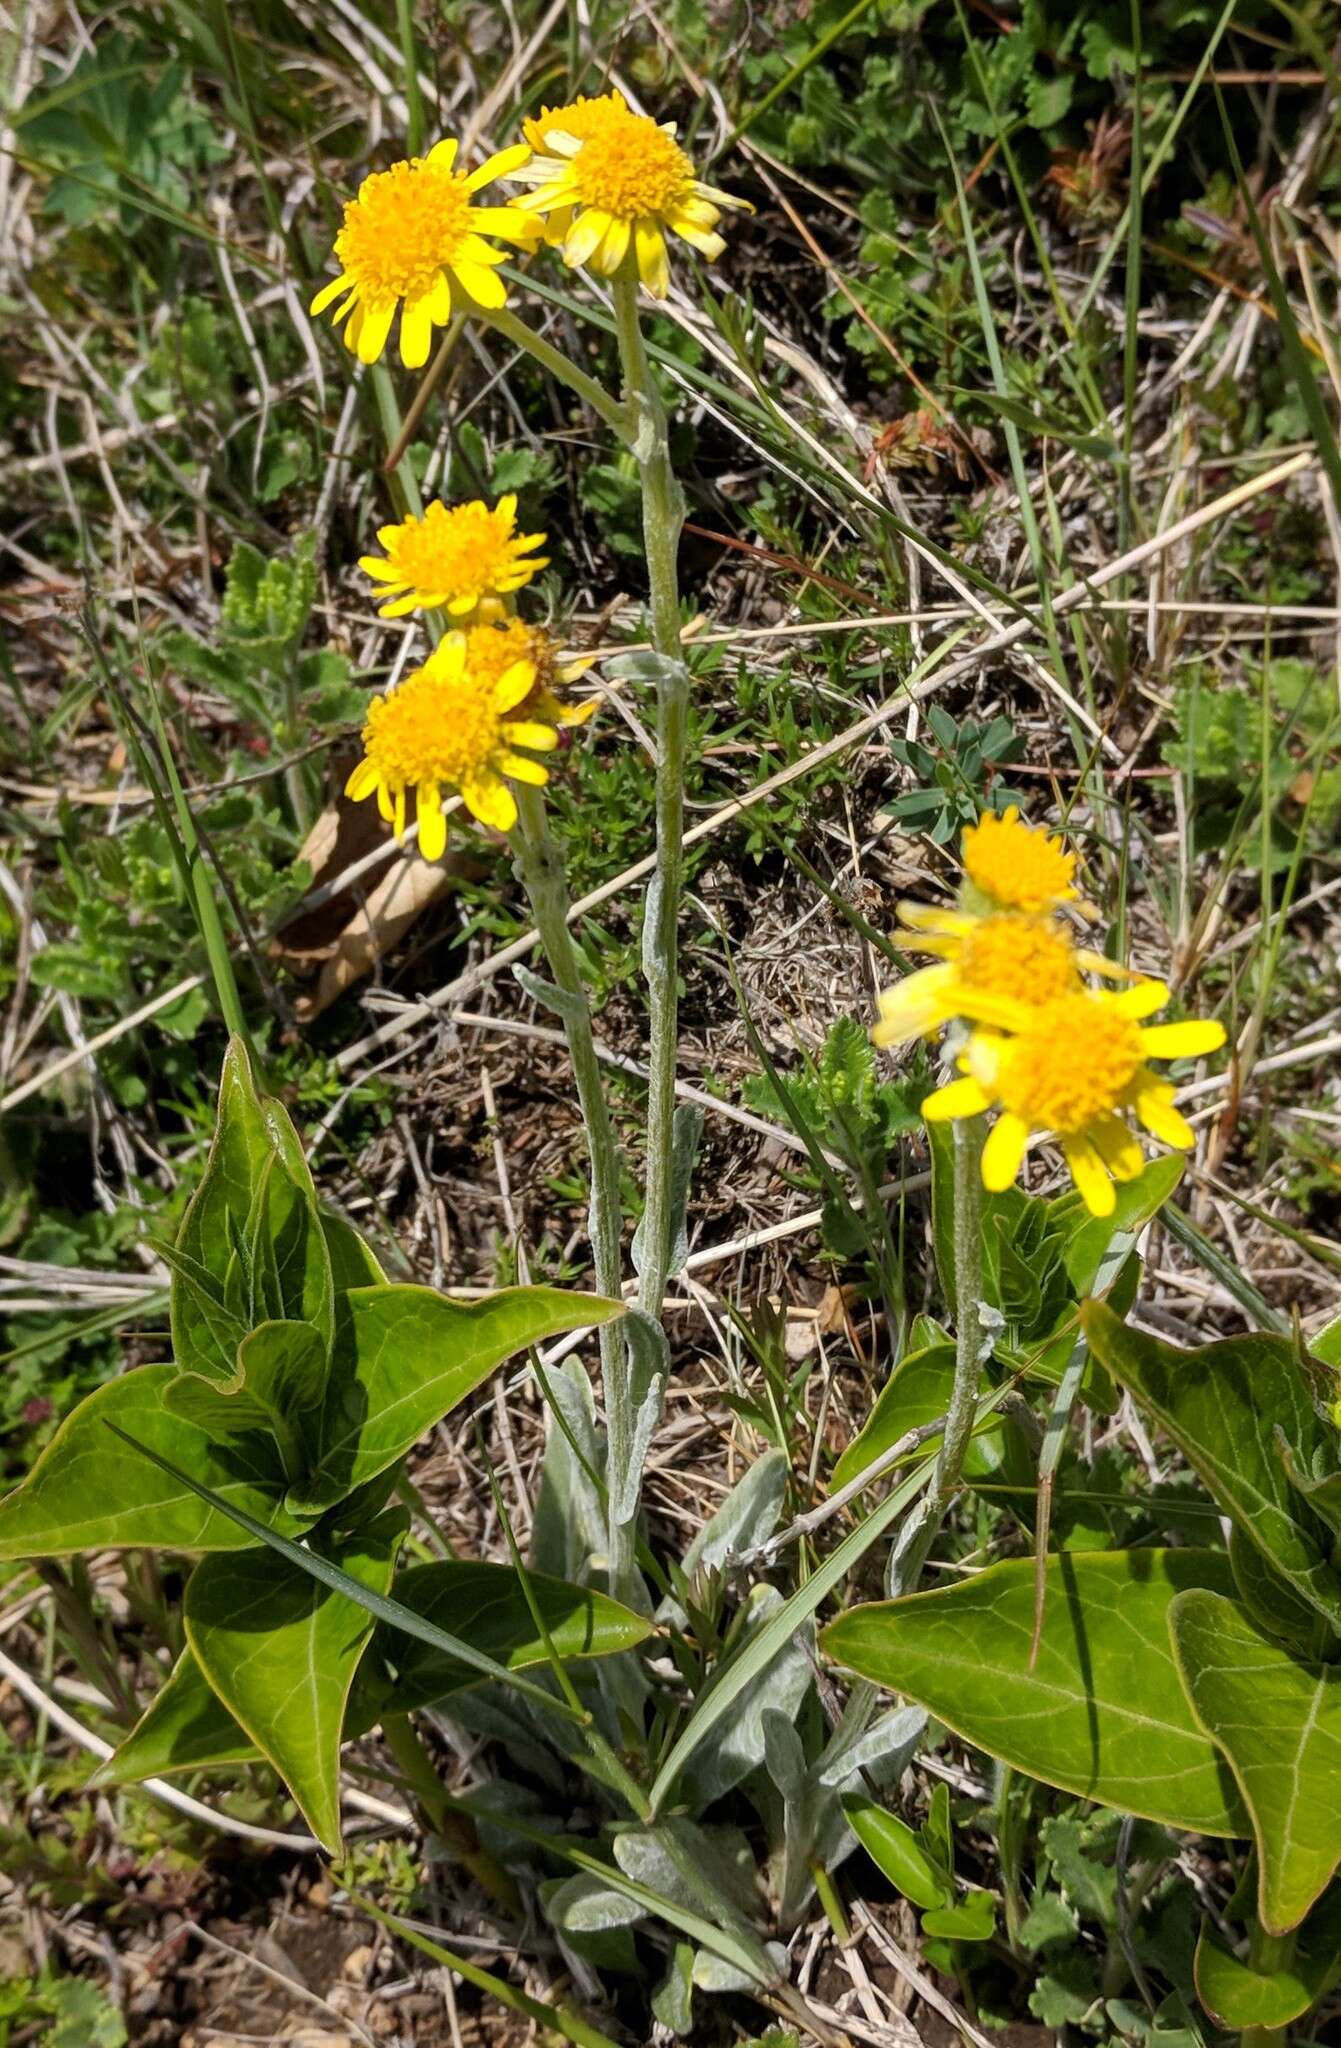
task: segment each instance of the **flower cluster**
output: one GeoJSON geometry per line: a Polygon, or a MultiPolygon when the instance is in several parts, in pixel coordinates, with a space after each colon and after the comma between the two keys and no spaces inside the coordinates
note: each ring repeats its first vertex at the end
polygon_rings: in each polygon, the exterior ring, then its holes
{"type": "Polygon", "coordinates": [[[556,687],[584,672],[586,662],[564,663],[550,634],[507,613],[512,596],[546,561],[534,553],[546,536],[515,533],[516,499],[507,495],[491,508],[479,500],[451,508],[435,500],[422,515],[379,530],[386,557],[364,557],[360,566],[383,587],[382,616],[445,608],[457,626],[391,694],[372,698],[363,731],[363,757],[347,780],[346,794],[355,801],[376,794],[381,815],[403,835],[410,795],[415,798],[420,852],[429,861],[443,856],[447,834],[443,794],[455,790],[477,820],[506,833],[519,815],[510,782],[544,786],[549,770],[533,756],[554,750],[562,727],[581,723],[595,706],[566,707],[556,687]]]}
{"type": "Polygon", "coordinates": [[[498,242],[529,248],[541,240],[559,246],[566,263],[612,277],[628,261],[651,293],[664,297],[669,286],[668,231],[714,261],[726,246],[718,230],[723,207],[747,209],[746,203],[700,181],[672,126],[634,112],[615,91],[543,111],[524,123],[523,139],[466,173],[457,167],[458,142],[444,138],[428,152],[367,176],[345,210],[333,247],[339,274],[315,294],[309,310],[315,315],[328,311],[359,359],[370,364],[381,358],[400,308],[399,350],[406,367],[426,364],[434,331],[460,312],[500,310],[508,291],[498,272],[507,255],[498,242]],[[522,183],[522,195],[491,205],[476,204],[476,194],[501,177],[522,183]]]}
{"type": "Polygon", "coordinates": [[[999,816],[989,813],[963,835],[964,880],[959,908],[900,905],[900,943],[938,958],[881,995],[873,1039],[886,1047],[958,1022],[969,1028],[956,1060],[961,1075],[926,1098],[922,1112],[932,1122],[999,1111],[982,1153],[983,1185],[998,1192],[1014,1182],[1033,1138],[1050,1133],[1057,1140],[1078,1190],[1092,1213],[1105,1216],[1115,1209],[1114,1181],[1133,1179],[1142,1169],[1142,1152],[1127,1120],[1132,1113],[1151,1135],[1175,1148],[1191,1147],[1194,1133],[1174,1105],[1174,1087],[1151,1070],[1150,1060],[1200,1056],[1223,1046],[1226,1033],[1214,1020],[1146,1024],[1171,998],[1167,986],[1075,944],[1071,928],[1057,912],[1077,902],[1074,853],[1045,831],[1026,825],[1013,807],[999,816]],[[1125,984],[1117,989],[1095,987],[1095,980],[1125,984]]]}

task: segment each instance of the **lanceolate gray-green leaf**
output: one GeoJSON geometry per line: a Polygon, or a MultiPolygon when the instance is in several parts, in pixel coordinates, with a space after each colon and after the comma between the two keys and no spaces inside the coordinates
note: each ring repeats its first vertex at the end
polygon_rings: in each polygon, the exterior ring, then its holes
{"type": "Polygon", "coordinates": [[[1311,1663],[1256,1629],[1237,1603],[1194,1589],[1178,1596],[1169,1611],[1174,1649],[1196,1716],[1228,1758],[1252,1818],[1259,1856],[1259,1912],[1264,1928],[1279,1935],[1297,1926],[1330,1881],[1341,1860],[1341,1666],[1311,1663]]]}
{"type": "MultiPolygon", "coordinates": [[[[184,1611],[188,1641],[208,1682],[243,1729],[279,1771],[319,1840],[334,1853],[340,1847],[339,1760],[348,1694],[373,1626],[367,1611],[272,1553],[252,1551],[247,1556],[206,1558],[188,1583],[184,1611]]],[[[326,1552],[344,1571],[380,1594],[388,1590],[406,1518],[393,1512],[326,1552]]]]}
{"type": "Polygon", "coordinates": [[[175,1376],[171,1366],[146,1366],[110,1382],[82,1401],[60,1428],[23,1483],[0,1506],[0,1558],[66,1555],[93,1548],[147,1546],[190,1551],[235,1550],[255,1542],[235,1523],[118,1438],[108,1424],[113,1423],[197,1476],[201,1482],[257,1519],[291,1532],[302,1525],[281,1508],[285,1479],[277,1447],[270,1436],[258,1433],[218,1438],[164,1407],[164,1392],[175,1376]]]}
{"type": "Polygon", "coordinates": [[[1082,1311],[1088,1341],[1103,1363],[1176,1442],[1212,1494],[1299,1593],[1341,1632],[1341,1578],[1331,1566],[1329,1532],[1289,1481],[1279,1448],[1283,1441],[1304,1471],[1315,1472],[1336,1461],[1335,1434],[1317,1413],[1291,1339],[1258,1333],[1183,1351],[1131,1328],[1093,1301],[1082,1311]]]}
{"type": "Polygon", "coordinates": [[[625,1312],[622,1303],[549,1288],[511,1288],[472,1304],[455,1302],[424,1286],[388,1284],[351,1290],[340,1299],[330,1378],[323,1404],[320,1461],[310,1482],[294,1493],[292,1504],[298,1511],[323,1511],[387,1468],[509,1356],[556,1334],[609,1321],[625,1312]]]}
{"type": "Polygon", "coordinates": [[[1035,1568],[1032,1559],[1000,1563],[953,1587],[853,1609],[824,1630],[821,1647],[838,1663],[921,1704],[970,1742],[1032,1777],[1130,1813],[1209,1834],[1244,1835],[1249,1821],[1228,1769],[1192,1712],[1175,1667],[1168,1635],[1169,1606],[1177,1592],[1200,1585],[1227,1592],[1232,1584],[1226,1559],[1214,1552],[1134,1550],[1120,1553],[1070,1553],[1047,1560],[1043,1627],[1035,1667],[1029,1661],[1034,1624],[1035,1568]]]}

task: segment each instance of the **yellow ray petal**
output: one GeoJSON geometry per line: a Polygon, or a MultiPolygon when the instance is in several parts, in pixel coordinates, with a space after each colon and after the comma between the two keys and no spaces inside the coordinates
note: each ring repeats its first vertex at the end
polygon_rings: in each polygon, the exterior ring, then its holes
{"type": "Polygon", "coordinates": [[[417,808],[419,824],[418,849],[425,860],[438,861],[445,851],[447,839],[447,823],[442,809],[440,788],[436,783],[424,783],[417,787],[417,808]]]}
{"type": "Polygon", "coordinates": [[[651,295],[663,299],[669,291],[669,267],[665,239],[659,224],[652,218],[643,218],[635,222],[634,241],[639,275],[651,295]]]}
{"type": "Polygon", "coordinates": [[[348,777],[345,787],[345,793],[351,800],[362,801],[378,787],[379,773],[375,764],[366,757],[357,764],[348,777]]]}
{"type": "Polygon", "coordinates": [[[1140,979],[1131,987],[1110,998],[1113,1007],[1127,1018],[1138,1021],[1157,1012],[1169,1002],[1171,992],[1164,982],[1154,979],[1140,979]]]}
{"type": "Polygon", "coordinates": [[[384,558],[372,556],[358,557],[358,566],[369,576],[384,583],[400,586],[404,584],[404,579],[395,565],[384,558]]]}
{"type": "Polygon", "coordinates": [[[928,1121],[943,1121],[979,1113],[990,1106],[991,1098],[978,1081],[969,1076],[949,1083],[930,1094],[921,1105],[922,1115],[928,1121]]]}
{"type": "Polygon", "coordinates": [[[1113,1183],[1099,1153],[1087,1138],[1067,1138],[1062,1141],[1062,1149],[1074,1182],[1091,1214],[1101,1217],[1111,1215],[1116,1207],[1116,1197],[1113,1183]]]}
{"type": "Polygon", "coordinates": [[[515,780],[534,787],[544,787],[550,779],[549,771],[541,764],[519,754],[506,753],[501,758],[501,769],[515,780]]]}
{"type": "Polygon", "coordinates": [[[564,261],[571,267],[580,267],[590,261],[612,224],[610,213],[593,207],[584,210],[574,222],[565,241],[563,252],[564,261]]]}
{"type": "Polygon", "coordinates": [[[916,971],[877,995],[879,1017],[870,1034],[874,1043],[882,1047],[895,1045],[935,1030],[953,1014],[953,1007],[945,1002],[946,992],[954,978],[952,969],[945,966],[934,966],[916,971]]]}
{"type": "Polygon", "coordinates": [[[524,720],[506,722],[501,726],[501,731],[510,744],[542,752],[554,749],[558,744],[558,735],[553,727],[535,721],[524,720]]]}
{"type": "Polygon", "coordinates": [[[428,297],[424,296],[412,304],[407,303],[402,314],[400,333],[400,354],[403,365],[410,368],[422,368],[427,361],[431,345],[433,328],[428,297]]]}
{"type": "Polygon", "coordinates": [[[1147,1130],[1160,1141],[1176,1149],[1191,1150],[1195,1144],[1195,1131],[1174,1105],[1175,1090],[1171,1084],[1158,1081],[1146,1071],[1137,1077],[1137,1087],[1133,1099],[1136,1113],[1147,1130]]]}
{"type": "Polygon", "coordinates": [[[386,344],[396,309],[395,300],[372,308],[362,307],[363,316],[355,342],[356,351],[361,362],[368,364],[378,361],[386,344]]]}
{"type": "Polygon", "coordinates": [[[461,794],[466,806],[481,823],[507,833],[514,827],[517,817],[516,802],[511,792],[500,778],[495,775],[472,780],[462,785],[461,794]]]}
{"type": "Polygon", "coordinates": [[[1006,1111],[993,1126],[983,1148],[981,1170],[984,1188],[992,1192],[1000,1192],[1012,1185],[1018,1174],[1027,1150],[1031,1134],[1026,1120],[1006,1111]]]}
{"type": "Polygon", "coordinates": [[[502,675],[494,689],[494,703],[499,712],[507,712],[522,702],[529,693],[535,681],[536,673],[535,664],[527,659],[514,662],[502,675]]]}
{"type": "Polygon", "coordinates": [[[1130,1181],[1143,1171],[1144,1161],[1139,1143],[1125,1124],[1115,1116],[1101,1116],[1093,1125],[1089,1134],[1105,1165],[1118,1181],[1130,1181]]]}
{"type": "Polygon", "coordinates": [[[618,271],[625,258],[631,240],[632,224],[627,219],[612,218],[595,260],[595,266],[601,275],[611,278],[618,271]]]}
{"type": "Polygon", "coordinates": [[[320,314],[345,291],[352,288],[354,280],[344,273],[321,288],[309,303],[309,313],[315,316],[320,314]]]}
{"type": "Polygon", "coordinates": [[[1169,1059],[1200,1056],[1214,1052],[1225,1044],[1226,1036],[1223,1026],[1211,1019],[1195,1019],[1145,1028],[1140,1034],[1142,1050],[1148,1056],[1169,1059]]]}
{"type": "Polygon", "coordinates": [[[450,171],[454,166],[459,146],[456,138],[443,138],[430,149],[426,161],[436,169],[450,171]]]}
{"type": "Polygon", "coordinates": [[[463,181],[466,190],[472,192],[521,167],[530,159],[532,152],[529,143],[521,142],[507,147],[491,155],[475,170],[467,175],[463,181]]]}
{"type": "Polygon", "coordinates": [[[481,264],[466,264],[457,262],[451,266],[453,276],[463,292],[482,308],[497,310],[506,305],[507,291],[504,282],[490,269],[481,264]]]}

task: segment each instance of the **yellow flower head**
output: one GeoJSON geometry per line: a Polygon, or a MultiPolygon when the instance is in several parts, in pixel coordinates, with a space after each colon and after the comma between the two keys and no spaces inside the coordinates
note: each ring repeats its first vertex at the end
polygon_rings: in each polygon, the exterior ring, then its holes
{"type": "Polygon", "coordinates": [[[516,824],[517,806],[507,778],[540,787],[549,780],[546,767],[514,749],[548,752],[559,743],[555,727],[523,715],[536,682],[536,669],[530,660],[516,660],[500,674],[476,673],[469,666],[466,635],[456,633],[446,636],[422,667],[411,673],[391,695],[372,698],[363,732],[364,757],[349,777],[345,793],[356,802],[376,792],[380,813],[402,835],[409,791],[416,793],[420,852],[430,861],[442,857],[447,837],[442,805],[443,790],[458,789],[467,808],[479,821],[506,833],[516,824]]]}
{"type": "Polygon", "coordinates": [[[377,537],[387,556],[360,557],[360,567],[382,586],[379,610],[382,617],[398,617],[417,609],[445,608],[458,621],[474,615],[485,600],[513,593],[549,562],[532,551],[544,544],[545,533],[516,533],[516,495],[507,494],[492,509],[478,499],[450,509],[440,501],[431,501],[422,518],[409,516],[403,522],[382,527],[377,537]]]}
{"type": "Polygon", "coordinates": [[[524,128],[537,154],[519,175],[535,188],[523,203],[535,213],[553,218],[552,239],[562,230],[562,255],[571,268],[588,264],[601,275],[614,276],[632,248],[640,278],[654,296],[664,298],[670,283],[665,231],[672,230],[711,261],[726,247],[717,227],[723,206],[748,209],[747,204],[698,180],[692,162],[676,141],[673,127],[632,111],[617,90],[598,98],[583,98],[567,107],[544,111],[524,128]]]}
{"type": "Polygon", "coordinates": [[[878,996],[879,1020],[870,1033],[877,1046],[892,1046],[917,1036],[930,1035],[954,1018],[978,1016],[983,1000],[1002,999],[1031,1008],[1083,989],[1082,971],[1118,980],[1131,978],[1129,970],[1091,951],[1076,949],[1066,928],[1053,918],[1021,911],[996,911],[983,915],[906,903],[898,907],[905,929],[898,934],[900,944],[939,956],[940,964],[914,972],[878,996]]]}
{"type": "Polygon", "coordinates": [[[982,1177],[987,1189],[1000,1192],[1014,1182],[1034,1134],[1050,1131],[1058,1140],[1074,1181],[1090,1212],[1103,1217],[1115,1209],[1114,1180],[1131,1180],[1142,1170],[1142,1150],[1123,1117],[1130,1110],[1156,1139],[1185,1150],[1195,1141],[1192,1129],[1173,1105],[1174,1088],[1150,1070],[1149,1059],[1192,1057],[1215,1051],[1226,1041],[1222,1026],[1209,1020],[1143,1027],[1142,1021],[1164,1005],[1170,994],[1161,982],[1143,981],[1120,993],[1073,990],[1034,1008],[1002,998],[981,1004],[985,1022],[997,1028],[975,1030],[958,1062],[963,1076],[932,1093],[922,1105],[929,1122],[975,1115],[997,1105],[1002,1110],[983,1148],[982,1177]]]}
{"type": "Polygon", "coordinates": [[[962,852],[968,883],[992,907],[1035,912],[1078,899],[1073,883],[1076,855],[1043,828],[1031,827],[1020,819],[1018,807],[1011,805],[1003,814],[986,813],[963,833],[962,852]]]}
{"type": "Polygon", "coordinates": [[[582,658],[564,660],[556,641],[543,629],[513,618],[474,625],[466,633],[466,664],[476,678],[498,680],[518,661],[530,662],[535,672],[535,682],[521,708],[525,715],[559,727],[574,727],[585,723],[596,710],[595,698],[579,704],[567,704],[557,695],[556,686],[577,679],[592,665],[582,658]]]}
{"type": "Polygon", "coordinates": [[[496,236],[515,243],[533,243],[539,230],[533,215],[516,205],[475,206],[472,197],[484,185],[519,168],[531,154],[524,142],[494,155],[468,175],[456,169],[457,142],[440,141],[425,158],[411,158],[367,177],[346,207],[334,251],[340,274],[315,294],[309,310],[316,316],[339,300],[332,317],[337,327],[347,319],[345,342],[367,364],[381,357],[398,307],[403,304],[399,355],[408,367],[421,367],[427,361],[434,326],[446,325],[455,307],[503,307],[507,292],[495,269],[507,259],[485,236],[496,236]]]}

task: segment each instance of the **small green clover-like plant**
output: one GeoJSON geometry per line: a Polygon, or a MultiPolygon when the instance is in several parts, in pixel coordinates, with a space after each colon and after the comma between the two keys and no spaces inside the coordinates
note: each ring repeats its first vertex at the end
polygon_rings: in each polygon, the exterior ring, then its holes
{"type": "Polygon", "coordinates": [[[1002,810],[1020,798],[1003,785],[992,780],[995,770],[1020,758],[1024,739],[1010,720],[1001,715],[984,724],[970,719],[959,723],[939,705],[930,706],[927,715],[928,727],[939,751],[917,740],[892,739],[888,744],[892,756],[911,772],[913,786],[893,799],[881,817],[905,830],[925,833],[935,844],[946,845],[961,828],[976,821],[983,808],[1002,810]]]}
{"type": "Polygon", "coordinates": [[[465,1305],[423,1286],[388,1283],[358,1232],[319,1201],[297,1133],[281,1103],[258,1091],[247,1051],[235,1038],[225,1058],[213,1148],[174,1244],[160,1248],[171,1271],[172,1363],[141,1367],[97,1389],[66,1419],[23,1483],[0,1506],[0,1558],[60,1557],[94,1548],[154,1548],[197,1555],[182,1610],[186,1650],[102,1776],[106,1782],[264,1757],[280,1772],[321,1843],[340,1847],[339,1754],[342,1741],[390,1713],[410,1712],[479,1679],[559,1655],[595,1656],[640,1642],[650,1625],[605,1597],[540,1576],[522,1586],[508,1567],[453,1561],[396,1571],[408,1516],[391,1502],[406,1452],[508,1357],[551,1336],[623,1315],[621,1303],[545,1287],[514,1287],[465,1305]]]}

